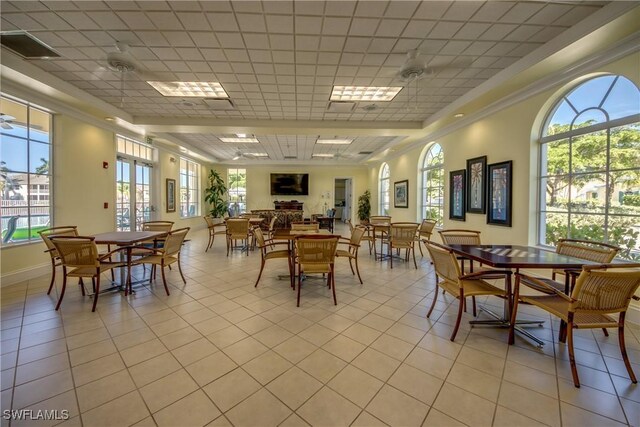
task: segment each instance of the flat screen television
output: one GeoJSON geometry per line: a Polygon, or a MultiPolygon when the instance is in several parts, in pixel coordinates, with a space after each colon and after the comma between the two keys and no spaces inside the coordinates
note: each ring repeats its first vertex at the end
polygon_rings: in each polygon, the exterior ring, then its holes
{"type": "Polygon", "coordinates": [[[298,174],[272,173],[270,176],[270,181],[271,195],[309,195],[309,174],[298,174]]]}

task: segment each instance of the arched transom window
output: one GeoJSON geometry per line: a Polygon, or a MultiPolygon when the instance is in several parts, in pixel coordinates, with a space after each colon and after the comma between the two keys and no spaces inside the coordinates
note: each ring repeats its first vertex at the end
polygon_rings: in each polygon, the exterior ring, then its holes
{"type": "Polygon", "coordinates": [[[539,234],[540,243],[554,246],[559,238],[585,239],[611,243],[621,248],[620,257],[630,259],[640,259],[640,92],[635,84],[623,76],[607,75],[593,78],[582,83],[561,98],[551,111],[544,125],[541,147],[539,234]]]}
{"type": "Polygon", "coordinates": [[[421,199],[420,219],[431,219],[436,220],[438,227],[442,225],[444,209],[444,163],[442,147],[439,144],[435,143],[428,147],[419,170],[421,178],[420,201],[421,199]]]}
{"type": "Polygon", "coordinates": [[[379,179],[379,215],[389,215],[390,199],[390,172],[389,167],[387,163],[383,163],[380,170],[379,179]]]}

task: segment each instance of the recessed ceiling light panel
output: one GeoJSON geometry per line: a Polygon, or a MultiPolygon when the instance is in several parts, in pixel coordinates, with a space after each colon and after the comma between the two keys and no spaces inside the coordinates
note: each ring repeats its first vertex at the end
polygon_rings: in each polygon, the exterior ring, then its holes
{"type": "Polygon", "coordinates": [[[391,101],[402,89],[402,87],[379,87],[357,86],[334,86],[332,92],[330,99],[332,101],[373,101],[380,102],[391,101]]]}
{"type": "Polygon", "coordinates": [[[335,156],[332,154],[319,153],[317,154],[312,154],[312,157],[319,158],[332,158],[335,156]]]}
{"type": "Polygon", "coordinates": [[[268,154],[266,153],[244,153],[247,155],[255,157],[268,157],[268,154]]]}
{"type": "Polygon", "coordinates": [[[173,97],[194,97],[209,98],[226,99],[230,97],[219,82],[170,82],[148,81],[146,82],[148,83],[164,96],[173,97]]]}
{"type": "Polygon", "coordinates": [[[222,142],[227,143],[259,143],[258,139],[254,137],[243,137],[245,138],[237,137],[221,137],[219,138],[222,142]]]}
{"type": "Polygon", "coordinates": [[[354,141],[351,139],[319,139],[315,142],[318,144],[340,145],[348,145],[352,143],[354,141]]]}

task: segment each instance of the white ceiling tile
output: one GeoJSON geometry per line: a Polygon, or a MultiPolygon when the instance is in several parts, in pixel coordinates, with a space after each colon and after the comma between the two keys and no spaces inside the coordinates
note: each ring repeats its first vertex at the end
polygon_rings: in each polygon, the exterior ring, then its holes
{"type": "Polygon", "coordinates": [[[152,10],[156,11],[163,10],[171,10],[170,4],[166,1],[150,1],[145,0],[136,2],[137,7],[143,10],[152,10]]]}
{"type": "Polygon", "coordinates": [[[265,19],[266,19],[267,28],[270,33],[293,34],[293,16],[275,15],[266,15],[265,19]]]}
{"type": "Polygon", "coordinates": [[[456,39],[475,40],[490,27],[490,24],[486,23],[466,22],[462,27],[462,28],[452,37],[456,39]]]}
{"type": "Polygon", "coordinates": [[[318,63],[321,64],[328,64],[326,65],[338,64],[340,60],[341,55],[340,53],[332,52],[319,52],[318,55],[318,63]]]}
{"type": "Polygon", "coordinates": [[[153,23],[143,12],[125,11],[120,11],[116,13],[127,25],[130,28],[134,28],[137,30],[154,29],[156,28],[153,23]]]}
{"type": "Polygon", "coordinates": [[[396,42],[396,39],[374,38],[371,43],[369,47],[369,52],[374,53],[387,53],[391,51],[396,42]]]}
{"type": "Polygon", "coordinates": [[[420,1],[390,1],[388,7],[384,14],[385,18],[407,18],[412,17],[414,13],[417,9],[420,4],[420,1]]]}
{"type": "Polygon", "coordinates": [[[534,15],[527,20],[528,23],[535,24],[539,24],[546,25],[552,22],[566,13],[573,7],[565,4],[558,4],[548,3],[540,10],[534,15]]]}
{"type": "MultiPolygon", "coordinates": [[[[332,17],[325,17],[323,23],[322,30],[322,34],[327,35],[345,35],[348,33],[351,20],[350,18],[332,17]]],[[[334,3],[338,3],[336,2],[331,2],[327,5],[334,3]]]]}
{"type": "Polygon", "coordinates": [[[171,45],[167,39],[158,31],[136,31],[136,34],[140,39],[146,46],[155,47],[167,47],[171,45]]]}
{"type": "Polygon", "coordinates": [[[100,27],[93,20],[88,17],[85,13],[77,11],[65,11],[61,12],[58,12],[58,15],[76,29],[82,30],[86,30],[99,29],[100,27]]]}
{"type": "Polygon", "coordinates": [[[443,48],[439,53],[446,55],[459,55],[467,48],[471,45],[471,42],[465,41],[457,41],[449,41],[443,48]]]}
{"type": "Polygon", "coordinates": [[[418,49],[423,40],[417,39],[399,39],[393,48],[393,52],[398,53],[405,53],[409,50],[414,49],[418,49]]]}
{"type": "Polygon", "coordinates": [[[308,16],[295,16],[295,30],[296,34],[320,34],[322,26],[322,17],[308,16]]]}
{"type": "Polygon", "coordinates": [[[177,51],[179,55],[183,60],[192,61],[200,61],[204,60],[204,59],[197,48],[179,48],[181,49],[177,49],[177,51]]]}
{"type": "Polygon", "coordinates": [[[296,63],[301,64],[316,64],[317,62],[317,52],[304,52],[298,51],[295,53],[296,63]]]}
{"type": "Polygon", "coordinates": [[[356,1],[327,1],[325,7],[325,15],[332,16],[351,16],[355,9],[356,1]]]}
{"type": "Polygon", "coordinates": [[[211,61],[224,61],[227,59],[226,58],[222,49],[217,49],[201,48],[200,51],[206,60],[211,61]]]}
{"type": "Polygon", "coordinates": [[[295,50],[302,50],[317,51],[319,44],[319,37],[300,35],[295,35],[295,50]]]}
{"type": "Polygon", "coordinates": [[[247,48],[252,49],[270,49],[269,41],[268,37],[264,34],[248,33],[243,35],[244,41],[247,48]]]}
{"type": "Polygon", "coordinates": [[[379,19],[369,18],[354,18],[352,21],[350,30],[348,35],[357,36],[374,36],[375,32],[380,21],[379,19]]]}
{"type": "Polygon", "coordinates": [[[241,12],[262,13],[262,3],[258,1],[242,1],[240,2],[232,1],[231,4],[233,8],[236,12],[241,12]]]}
{"type": "Polygon", "coordinates": [[[253,63],[253,68],[258,75],[273,74],[274,74],[274,68],[272,64],[260,63],[253,63]]]}
{"type": "Polygon", "coordinates": [[[474,1],[465,1],[463,2],[453,2],[453,3],[442,17],[442,19],[446,20],[450,20],[465,21],[469,20],[478,9],[482,6],[482,2],[474,1]]]}
{"type": "Polygon", "coordinates": [[[322,51],[334,52],[338,52],[342,51],[345,43],[346,38],[338,36],[322,36],[321,38],[319,50],[322,51]]]}
{"type": "Polygon", "coordinates": [[[384,19],[379,25],[376,31],[375,35],[379,37],[396,37],[400,35],[403,31],[405,27],[409,20],[391,19],[384,19]]]}
{"type": "Polygon", "coordinates": [[[478,39],[485,40],[493,40],[497,41],[501,40],[509,33],[515,29],[518,25],[508,24],[494,24],[484,33],[478,39]]]}
{"type": "Polygon", "coordinates": [[[212,29],[217,32],[228,31],[239,31],[239,30],[234,13],[219,13],[207,13],[206,16],[210,24],[212,29]]]}
{"type": "MultiPolygon", "coordinates": [[[[371,42],[371,39],[366,37],[348,37],[344,46],[344,52],[366,52],[371,42]]],[[[353,55],[348,55],[351,56],[353,55]]]]}
{"type": "Polygon", "coordinates": [[[541,26],[533,25],[521,25],[510,33],[503,39],[506,41],[525,41],[529,40],[544,27],[541,26]]]}
{"type": "Polygon", "coordinates": [[[178,11],[201,11],[201,2],[191,1],[168,1],[169,4],[173,10],[178,11]]]}
{"type": "Polygon", "coordinates": [[[540,42],[545,43],[550,40],[554,38],[563,32],[566,29],[562,27],[545,27],[539,32],[532,36],[529,41],[534,42],[540,42]]]}
{"type": "Polygon", "coordinates": [[[294,57],[294,53],[291,51],[272,51],[272,55],[274,63],[293,63],[295,62],[294,57]]]}
{"type": "Polygon", "coordinates": [[[166,48],[159,47],[155,48],[151,48],[152,52],[161,60],[178,60],[181,58],[180,57],[176,51],[172,48],[166,48]]]}
{"type": "Polygon", "coordinates": [[[574,7],[567,13],[561,16],[556,20],[552,22],[553,25],[557,25],[570,26],[574,25],[584,19],[598,9],[598,7],[588,6],[587,5],[581,6],[583,5],[574,7]]]}
{"type": "Polygon", "coordinates": [[[245,46],[242,37],[239,33],[216,33],[217,38],[223,48],[244,48],[245,46]]]}
{"type": "Polygon", "coordinates": [[[522,23],[539,11],[544,7],[544,4],[540,3],[518,2],[514,7],[510,9],[507,13],[500,18],[500,22],[517,23],[522,23]]]}
{"type": "Polygon", "coordinates": [[[88,46],[91,44],[90,40],[85,37],[81,32],[71,31],[62,31],[57,34],[68,43],[73,46],[88,46]]]}
{"type": "Polygon", "coordinates": [[[501,17],[510,9],[514,6],[516,2],[512,1],[489,1],[484,3],[478,12],[477,11],[472,20],[474,21],[489,22],[498,22],[501,17]]]}
{"type": "Polygon", "coordinates": [[[191,32],[190,34],[192,39],[196,46],[200,48],[215,48],[220,46],[216,38],[214,33],[210,32],[191,32]]]}
{"type": "Polygon", "coordinates": [[[284,35],[270,34],[269,37],[270,44],[273,49],[292,50],[294,49],[294,40],[293,35],[284,35]]]}
{"type": "Polygon", "coordinates": [[[251,50],[251,48],[248,52],[249,54],[250,60],[255,63],[270,63],[272,62],[271,53],[270,51],[260,50],[251,50]]]}
{"type": "Polygon", "coordinates": [[[318,1],[294,1],[294,11],[296,15],[323,15],[324,11],[324,2],[318,1]]]}
{"type": "MultiPolygon", "coordinates": [[[[170,11],[164,12],[154,12],[150,11],[145,13],[149,20],[154,24],[156,28],[163,30],[183,30],[184,28],[182,24],[174,12],[170,11]]],[[[130,27],[136,28],[136,26],[132,26],[130,27]]]]}
{"type": "Polygon", "coordinates": [[[455,33],[463,26],[463,23],[446,21],[439,21],[434,27],[427,37],[437,39],[447,39],[452,38],[455,33]]]}
{"type": "Polygon", "coordinates": [[[267,1],[263,2],[263,9],[266,13],[270,13],[293,14],[293,0],[280,0],[278,1],[267,1]]]}
{"type": "Polygon", "coordinates": [[[409,38],[422,38],[426,37],[435,25],[437,23],[434,21],[418,20],[411,20],[406,27],[402,33],[402,37],[409,38]]]}
{"type": "Polygon", "coordinates": [[[437,20],[441,18],[447,10],[454,2],[452,1],[426,1],[422,2],[416,11],[414,16],[415,18],[437,20]]]}
{"type": "Polygon", "coordinates": [[[237,13],[236,16],[241,31],[246,32],[261,32],[263,33],[267,31],[265,21],[263,15],[259,14],[253,14],[237,13]]]}
{"type": "Polygon", "coordinates": [[[183,26],[193,32],[198,31],[211,31],[211,27],[206,17],[203,13],[199,12],[181,12],[177,14],[177,15],[183,26]]]}
{"type": "Polygon", "coordinates": [[[89,11],[85,13],[103,29],[111,30],[126,29],[127,25],[114,13],[110,11],[89,11]]]}
{"type": "Polygon", "coordinates": [[[65,30],[70,30],[74,28],[62,19],[56,14],[52,12],[33,12],[35,13],[30,13],[30,17],[34,19],[44,26],[46,29],[58,31],[65,30]]]}
{"type": "Polygon", "coordinates": [[[473,55],[477,56],[482,55],[488,51],[495,43],[494,42],[480,41],[475,41],[462,53],[468,55],[473,55]]]}
{"type": "Polygon", "coordinates": [[[189,33],[180,31],[174,31],[170,32],[163,32],[163,36],[169,41],[172,46],[177,47],[191,47],[195,46],[194,41],[190,38],[189,33]]]}

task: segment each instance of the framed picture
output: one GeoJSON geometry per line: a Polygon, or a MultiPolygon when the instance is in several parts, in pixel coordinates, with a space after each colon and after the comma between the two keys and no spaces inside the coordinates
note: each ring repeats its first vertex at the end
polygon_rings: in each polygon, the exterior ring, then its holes
{"type": "Polygon", "coordinates": [[[167,178],[166,181],[166,212],[176,212],[176,180],[167,178]]]}
{"type": "Polygon", "coordinates": [[[465,193],[465,185],[466,171],[463,169],[450,172],[450,187],[449,210],[449,219],[456,220],[465,221],[465,204],[466,200],[465,193]]]}
{"type": "Polygon", "coordinates": [[[511,227],[512,213],[512,161],[508,161],[489,165],[487,174],[488,178],[488,196],[487,223],[511,227]]]}
{"type": "Polygon", "coordinates": [[[394,208],[408,208],[408,180],[404,180],[402,181],[394,182],[394,208]]]}
{"type": "Polygon", "coordinates": [[[467,200],[466,211],[470,213],[486,214],[486,184],[487,156],[482,156],[467,160],[467,167],[466,171],[467,181],[467,200]]]}

